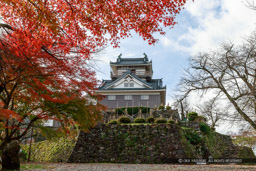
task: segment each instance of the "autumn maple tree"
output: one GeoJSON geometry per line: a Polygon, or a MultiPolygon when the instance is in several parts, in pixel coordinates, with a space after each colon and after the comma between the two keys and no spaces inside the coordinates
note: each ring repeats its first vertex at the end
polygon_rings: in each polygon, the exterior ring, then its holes
{"type": "Polygon", "coordinates": [[[0,140],[0,149],[4,149],[8,143],[14,140],[20,140],[26,133],[33,123],[41,119],[55,119],[61,121],[65,128],[65,123],[72,124],[78,124],[85,129],[95,124],[100,118],[99,112],[102,108],[99,104],[93,105],[89,102],[91,98],[97,101],[98,97],[94,92],[97,82],[94,71],[88,64],[92,53],[109,44],[118,48],[119,40],[131,36],[130,31],[134,31],[150,44],[154,44],[157,40],[153,36],[154,33],[164,34],[163,27],[172,27],[175,23],[174,19],[176,15],[183,7],[187,0],[157,0],[153,1],[143,0],[51,0],[0,0],[1,27],[0,48],[0,131],[1,135],[0,140]],[[77,113],[83,111],[87,114],[83,119],[89,122],[81,122],[81,118],[77,113]]]}

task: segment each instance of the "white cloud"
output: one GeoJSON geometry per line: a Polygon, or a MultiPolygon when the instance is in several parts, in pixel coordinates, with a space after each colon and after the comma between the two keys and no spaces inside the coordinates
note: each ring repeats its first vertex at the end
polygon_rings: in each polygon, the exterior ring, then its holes
{"type": "Polygon", "coordinates": [[[255,30],[256,22],[256,11],[250,9],[246,7],[245,3],[240,0],[216,0],[212,1],[206,0],[198,0],[193,2],[190,1],[186,4],[185,9],[193,20],[191,26],[188,26],[187,31],[182,34],[178,39],[175,44],[169,42],[174,42],[167,38],[162,38],[161,43],[165,46],[171,46],[178,49],[186,52],[190,55],[194,55],[200,52],[215,49],[220,46],[222,42],[229,41],[233,42],[236,44],[240,44],[243,37],[248,36],[251,32],[255,30]]]}
{"type": "Polygon", "coordinates": [[[208,0],[197,0],[193,2],[192,1],[188,1],[185,8],[186,8],[187,11],[192,15],[196,17],[205,17],[205,14],[212,10],[212,9],[216,8],[220,5],[221,1],[219,0],[210,1],[208,0]]]}
{"type": "Polygon", "coordinates": [[[162,37],[161,36],[160,41],[164,47],[166,47],[170,46],[171,42],[167,37],[162,37]]]}
{"type": "Polygon", "coordinates": [[[189,28],[189,31],[181,36],[181,41],[182,39],[193,43],[189,50],[191,54],[195,54],[201,51],[206,51],[210,49],[214,49],[220,45],[224,41],[231,41],[237,44],[240,43],[243,36],[247,35],[255,29],[255,25],[256,11],[251,10],[246,7],[244,3],[239,0],[225,0],[211,1],[203,0],[199,0],[192,3],[188,3],[187,10],[193,17],[195,17],[198,23],[198,27],[194,28],[189,28]],[[214,5],[215,1],[217,3],[214,5]],[[205,6],[204,4],[209,4],[205,6]]]}
{"type": "Polygon", "coordinates": [[[167,47],[172,47],[174,49],[178,51],[179,50],[181,50],[182,46],[178,43],[174,41],[174,40],[167,37],[162,37],[159,39],[160,43],[164,46],[163,47],[167,48],[165,47],[169,48],[167,47]]]}

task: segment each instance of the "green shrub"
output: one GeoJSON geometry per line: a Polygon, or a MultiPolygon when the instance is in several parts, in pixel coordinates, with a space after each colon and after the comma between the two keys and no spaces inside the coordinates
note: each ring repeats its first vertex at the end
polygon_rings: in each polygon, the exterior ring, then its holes
{"type": "Polygon", "coordinates": [[[207,135],[209,135],[211,133],[211,129],[206,123],[202,122],[198,125],[200,126],[200,131],[207,135]]]}
{"type": "Polygon", "coordinates": [[[170,106],[166,106],[166,110],[170,110],[172,108],[170,106]]]}
{"type": "Polygon", "coordinates": [[[155,119],[156,118],[150,117],[149,116],[146,120],[147,123],[154,123],[155,119]]]}
{"type": "Polygon", "coordinates": [[[196,145],[200,143],[202,139],[201,138],[196,132],[191,132],[191,134],[187,134],[186,137],[186,138],[191,144],[196,145]]]}
{"type": "Polygon", "coordinates": [[[188,119],[189,121],[193,121],[198,117],[198,113],[194,112],[191,112],[186,115],[188,115],[188,119]]]}
{"type": "Polygon", "coordinates": [[[164,118],[159,118],[155,120],[155,123],[167,123],[167,120],[164,118]]]}
{"type": "Polygon", "coordinates": [[[150,112],[150,108],[148,107],[140,107],[141,110],[143,114],[149,113],[150,112]]]}
{"type": "Polygon", "coordinates": [[[127,113],[131,115],[132,114],[137,114],[139,111],[139,107],[128,107],[127,109],[127,113]]]}
{"type": "Polygon", "coordinates": [[[134,121],[134,123],[146,123],[145,119],[143,118],[136,118],[134,121]]]}
{"type": "Polygon", "coordinates": [[[120,123],[131,123],[131,119],[129,117],[123,116],[119,118],[118,121],[120,123]]]}
{"type": "Polygon", "coordinates": [[[175,124],[175,121],[171,119],[170,118],[167,122],[167,123],[174,124],[175,124]]]}
{"type": "Polygon", "coordinates": [[[161,106],[158,107],[159,110],[164,110],[165,108],[165,107],[161,105],[161,106]]]}
{"type": "Polygon", "coordinates": [[[190,128],[186,128],[182,127],[185,137],[190,143],[190,144],[195,145],[199,144],[202,140],[202,139],[197,132],[196,132],[190,128]]]}
{"type": "Polygon", "coordinates": [[[116,108],[115,111],[115,113],[120,115],[121,114],[125,114],[125,108],[116,108]]]}
{"type": "Polygon", "coordinates": [[[112,120],[107,123],[109,124],[117,124],[119,123],[115,120],[112,120]]]}

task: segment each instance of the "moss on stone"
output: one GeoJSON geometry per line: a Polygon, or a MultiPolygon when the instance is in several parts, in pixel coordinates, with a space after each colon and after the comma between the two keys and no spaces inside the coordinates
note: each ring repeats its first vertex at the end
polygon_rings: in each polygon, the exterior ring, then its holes
{"type": "Polygon", "coordinates": [[[238,147],[238,157],[241,158],[248,158],[246,159],[251,158],[255,158],[255,156],[252,150],[248,147],[238,147]]]}
{"type": "Polygon", "coordinates": [[[200,153],[198,151],[198,147],[195,145],[191,144],[191,143],[187,138],[186,136],[192,131],[191,129],[183,127],[180,127],[179,132],[179,133],[181,137],[181,141],[183,148],[183,149],[185,153],[188,158],[200,158],[202,157],[200,153]]]}
{"type": "MultiPolygon", "coordinates": [[[[75,140],[64,137],[60,138],[51,140],[47,140],[36,143],[33,143],[31,149],[31,161],[38,162],[67,162],[67,161],[70,156],[75,145],[75,140]]],[[[29,153],[29,145],[22,145],[22,149],[26,155],[27,154],[29,153]]]]}

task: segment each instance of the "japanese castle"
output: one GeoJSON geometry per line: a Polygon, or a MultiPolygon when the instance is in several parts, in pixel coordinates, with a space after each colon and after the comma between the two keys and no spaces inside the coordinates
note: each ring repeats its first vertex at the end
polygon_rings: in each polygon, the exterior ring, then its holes
{"type": "Polygon", "coordinates": [[[100,103],[106,106],[110,109],[121,107],[136,107],[140,106],[153,108],[161,105],[165,105],[166,95],[166,86],[163,86],[162,79],[153,79],[152,76],[153,76],[152,61],[153,60],[149,61],[147,56],[144,52],[144,58],[121,58],[122,54],[120,54],[115,62],[110,62],[111,72],[111,80],[103,80],[101,85],[97,91],[97,93],[106,96],[100,103]]]}

